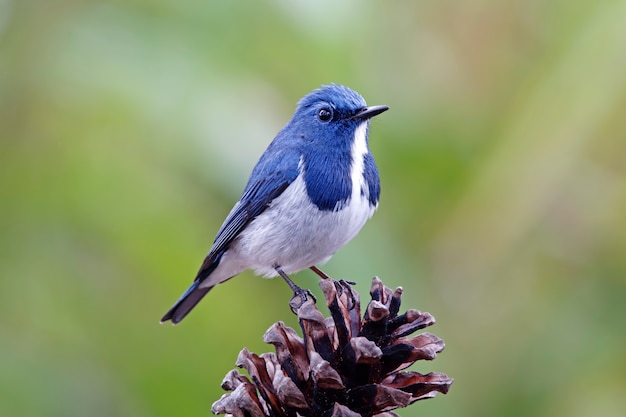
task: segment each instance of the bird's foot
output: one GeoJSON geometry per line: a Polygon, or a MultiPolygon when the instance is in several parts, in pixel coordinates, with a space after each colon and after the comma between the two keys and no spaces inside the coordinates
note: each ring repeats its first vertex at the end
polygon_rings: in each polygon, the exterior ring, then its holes
{"type": "Polygon", "coordinates": [[[308,290],[298,287],[294,291],[293,295],[289,302],[289,305],[293,313],[297,315],[298,311],[309,299],[309,296],[315,304],[317,300],[315,296],[308,290]]]}
{"type": "Polygon", "coordinates": [[[285,281],[293,291],[293,295],[290,300],[289,305],[293,313],[297,314],[298,309],[308,301],[309,297],[312,298],[314,303],[317,301],[314,295],[308,290],[303,289],[295,284],[283,270],[280,267],[276,266],[274,268],[277,272],[285,281]]]}

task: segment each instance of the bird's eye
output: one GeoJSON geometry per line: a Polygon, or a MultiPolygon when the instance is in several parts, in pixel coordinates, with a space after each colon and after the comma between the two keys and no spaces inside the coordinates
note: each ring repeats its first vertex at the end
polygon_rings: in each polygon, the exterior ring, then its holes
{"type": "Polygon", "coordinates": [[[319,110],[317,115],[319,120],[323,122],[327,122],[331,120],[333,116],[332,111],[330,108],[324,107],[319,110]]]}

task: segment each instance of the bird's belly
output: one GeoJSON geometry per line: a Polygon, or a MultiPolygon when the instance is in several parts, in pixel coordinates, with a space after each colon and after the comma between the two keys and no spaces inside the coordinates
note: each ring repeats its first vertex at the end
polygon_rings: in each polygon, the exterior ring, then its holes
{"type": "Polygon", "coordinates": [[[277,265],[289,274],[326,261],[340,248],[353,238],[372,215],[376,207],[370,204],[368,199],[360,195],[351,199],[340,211],[320,211],[308,198],[299,177],[295,182],[260,215],[249,224],[233,244],[229,250],[234,252],[240,261],[258,274],[269,277],[278,275],[274,269],[277,265]]]}

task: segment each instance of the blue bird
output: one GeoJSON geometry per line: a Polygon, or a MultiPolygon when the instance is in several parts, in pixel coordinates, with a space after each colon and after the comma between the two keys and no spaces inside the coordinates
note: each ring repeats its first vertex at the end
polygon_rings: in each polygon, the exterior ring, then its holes
{"type": "Polygon", "coordinates": [[[380,183],[377,167],[368,147],[369,119],[389,109],[385,105],[368,107],[363,97],[346,86],[331,84],[315,90],[301,99],[292,118],[269,145],[253,169],[241,198],[237,201],[219,230],[212,246],[190,287],[161,319],[161,323],[171,320],[173,324],[180,322],[213,287],[248,269],[269,278],[280,275],[290,286],[294,293],[306,299],[306,292],[292,282],[287,274],[310,268],[322,278],[329,277],[315,266],[328,261],[334,253],[354,237],[377,209],[380,192],[380,183]]]}

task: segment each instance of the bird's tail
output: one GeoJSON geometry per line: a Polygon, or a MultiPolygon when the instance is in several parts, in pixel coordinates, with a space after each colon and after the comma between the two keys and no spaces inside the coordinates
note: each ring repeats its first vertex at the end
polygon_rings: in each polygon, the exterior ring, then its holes
{"type": "Polygon", "coordinates": [[[201,281],[196,279],[193,283],[178,300],[160,320],[161,324],[171,319],[172,324],[176,324],[180,322],[196,305],[213,287],[208,287],[202,288],[199,286],[201,281]]]}
{"type": "Polygon", "coordinates": [[[196,277],[193,283],[161,319],[161,323],[171,320],[172,324],[176,324],[183,320],[186,316],[198,303],[218,282],[213,285],[209,285],[201,286],[201,285],[217,267],[223,254],[221,253],[216,256],[207,256],[196,277]]]}

